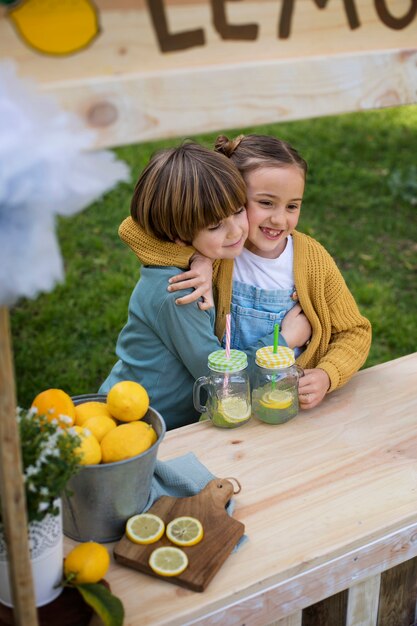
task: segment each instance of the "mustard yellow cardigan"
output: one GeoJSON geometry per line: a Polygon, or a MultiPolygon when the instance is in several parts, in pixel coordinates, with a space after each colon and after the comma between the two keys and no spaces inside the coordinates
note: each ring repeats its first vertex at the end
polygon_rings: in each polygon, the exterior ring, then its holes
{"type": "MultiPolygon", "coordinates": [[[[320,243],[308,236],[297,231],[293,231],[294,255],[294,272],[295,286],[300,304],[312,327],[312,335],[311,340],[304,352],[298,357],[297,362],[302,368],[312,368],[319,367],[328,373],[331,383],[329,392],[344,385],[365,362],[371,345],[371,326],[369,321],[361,315],[354,299],[333,259],[320,243]]],[[[122,223],[119,229],[120,238],[132,249],[143,265],[174,266],[186,269],[195,250],[192,246],[183,247],[173,243],[161,241],[145,233],[133,219],[128,217],[122,223]]],[[[213,264],[213,284],[216,309],[216,334],[221,342],[225,331],[225,317],[230,309],[232,286],[233,260],[220,260],[213,264]]]]}

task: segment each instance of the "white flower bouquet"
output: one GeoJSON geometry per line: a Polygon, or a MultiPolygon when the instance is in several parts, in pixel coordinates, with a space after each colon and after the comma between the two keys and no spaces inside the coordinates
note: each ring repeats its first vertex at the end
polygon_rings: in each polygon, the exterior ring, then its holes
{"type": "Polygon", "coordinates": [[[36,409],[25,410],[18,407],[16,414],[20,438],[27,510],[28,522],[40,521],[49,514],[55,516],[59,514],[58,501],[68,481],[79,469],[80,456],[76,453],[76,449],[80,444],[80,437],[71,429],[66,429],[66,416],[60,416],[60,422],[56,419],[50,420],[44,415],[39,415],[36,409]]]}

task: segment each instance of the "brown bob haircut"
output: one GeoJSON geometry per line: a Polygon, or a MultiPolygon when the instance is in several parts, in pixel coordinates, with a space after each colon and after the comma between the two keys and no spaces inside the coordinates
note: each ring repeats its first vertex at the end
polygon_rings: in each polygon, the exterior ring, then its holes
{"type": "Polygon", "coordinates": [[[131,216],[148,233],[161,240],[172,241],[179,239],[190,244],[198,232],[221,221],[233,214],[246,203],[246,191],[245,184],[238,170],[231,160],[224,156],[195,143],[187,142],[178,147],[159,151],[152,158],[138,179],[131,202],[131,216]]]}

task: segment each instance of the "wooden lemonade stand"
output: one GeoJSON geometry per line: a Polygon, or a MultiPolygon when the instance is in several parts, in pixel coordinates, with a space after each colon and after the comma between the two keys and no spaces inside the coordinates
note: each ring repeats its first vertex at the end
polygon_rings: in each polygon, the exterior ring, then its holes
{"type": "MultiPolygon", "coordinates": [[[[114,593],[124,601],[126,625],[196,626],[412,626],[415,622],[417,585],[417,352],[410,355],[361,371],[343,388],[333,393],[319,406],[280,426],[271,426],[254,420],[235,430],[223,430],[206,423],[193,424],[167,433],[159,448],[158,458],[168,460],[193,451],[216,477],[235,476],[241,484],[241,492],[235,496],[234,519],[244,523],[247,541],[229,556],[202,594],[144,574],[113,562],[106,577],[114,593]]],[[[67,538],[67,550],[75,544],[67,538]]],[[[190,561],[193,548],[188,548],[190,561]]]]}
{"type": "MultiPolygon", "coordinates": [[[[0,14],[0,59],[14,59],[20,76],[34,79],[44,91],[55,95],[63,108],[77,113],[96,134],[96,148],[251,125],[417,102],[417,0],[377,0],[333,2],[322,0],[227,2],[223,0],[80,0],[65,8],[66,2],[55,3],[61,14],[51,22],[47,14],[30,9],[25,15],[3,7],[0,14]],[[73,24],[76,38],[56,36],[58,25],[73,24]]],[[[250,543],[230,558],[205,594],[197,596],[115,565],[110,572],[111,589],[125,603],[128,624],[277,624],[281,626],[356,625],[409,626],[410,604],[415,601],[417,508],[415,429],[416,354],[359,373],[348,386],[329,397],[320,408],[298,418],[282,429],[283,439],[265,437],[265,426],[252,424],[231,437],[200,423],[168,434],[159,454],[162,459],[191,450],[218,476],[236,475],[243,484],[235,516],[246,524],[250,543]],[[261,473],[256,450],[268,447],[273,472],[261,473]],[[135,587],[138,579],[144,592],[137,605],[135,587]]],[[[33,626],[37,624],[30,573],[19,447],[14,416],[16,403],[8,312],[5,307],[0,308],[0,491],[8,537],[16,625],[33,626]]]]}

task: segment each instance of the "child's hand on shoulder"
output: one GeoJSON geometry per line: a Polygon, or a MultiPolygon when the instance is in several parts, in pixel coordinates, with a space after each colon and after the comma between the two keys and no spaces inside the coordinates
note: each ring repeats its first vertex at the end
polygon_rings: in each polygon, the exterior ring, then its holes
{"type": "Polygon", "coordinates": [[[168,291],[173,292],[179,291],[185,289],[195,289],[192,293],[176,300],[176,305],[183,305],[198,301],[198,305],[201,310],[207,310],[214,307],[214,303],[212,287],[212,267],[213,261],[202,255],[195,253],[191,259],[190,270],[181,273],[169,279],[168,291]]]}
{"type": "Polygon", "coordinates": [[[315,368],[313,369],[304,369],[304,375],[299,380],[299,400],[301,409],[310,409],[320,404],[327,392],[331,383],[329,376],[325,371],[319,368],[315,368]]]}

